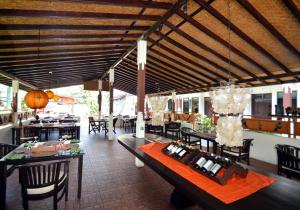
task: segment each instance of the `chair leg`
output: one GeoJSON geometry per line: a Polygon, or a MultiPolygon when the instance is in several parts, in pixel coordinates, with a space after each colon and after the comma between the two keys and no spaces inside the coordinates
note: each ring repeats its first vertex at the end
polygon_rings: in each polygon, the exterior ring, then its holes
{"type": "Polygon", "coordinates": [[[23,198],[23,202],[22,200],[24,210],[29,210],[29,207],[27,198],[23,198]]]}
{"type": "Polygon", "coordinates": [[[58,209],[57,203],[58,205],[57,195],[54,195],[53,202],[53,209],[56,210],[58,209]]]}

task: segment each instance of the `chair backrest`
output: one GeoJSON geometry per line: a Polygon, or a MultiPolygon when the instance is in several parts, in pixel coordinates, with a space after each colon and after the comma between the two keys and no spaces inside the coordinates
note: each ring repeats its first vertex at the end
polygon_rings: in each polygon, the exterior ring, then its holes
{"type": "Polygon", "coordinates": [[[0,159],[16,148],[17,148],[17,145],[6,144],[0,143],[0,159]]]}
{"type": "Polygon", "coordinates": [[[38,120],[32,120],[31,119],[30,124],[38,124],[42,121],[38,120]]]}
{"type": "Polygon", "coordinates": [[[129,121],[131,126],[134,126],[134,124],[136,120],[136,118],[133,118],[129,119],[129,121]]]}
{"type": "Polygon", "coordinates": [[[94,117],[88,117],[89,121],[94,121],[94,117]]]}
{"type": "Polygon", "coordinates": [[[241,152],[244,153],[250,153],[250,146],[252,145],[252,141],[255,139],[243,139],[243,145],[241,149],[241,152]]]}
{"type": "Polygon", "coordinates": [[[170,129],[180,129],[181,123],[179,122],[169,122],[171,123],[167,124],[167,127],[170,129]]]}
{"type": "Polygon", "coordinates": [[[63,128],[59,128],[59,136],[68,135],[72,136],[70,137],[73,138],[76,136],[76,128],[74,127],[65,127],[63,128]]]}
{"type": "Polygon", "coordinates": [[[60,183],[67,178],[68,178],[69,170],[69,161],[61,161],[57,162],[52,162],[47,164],[25,165],[20,167],[20,180],[23,191],[25,189],[32,189],[44,187],[47,187],[51,185],[54,185],[54,190],[56,189],[59,183],[60,183]]]}
{"type": "Polygon", "coordinates": [[[278,161],[278,166],[281,167],[283,166],[288,168],[294,170],[298,171],[300,174],[300,157],[299,159],[300,148],[294,146],[278,144],[275,147],[277,151],[278,161]]]}

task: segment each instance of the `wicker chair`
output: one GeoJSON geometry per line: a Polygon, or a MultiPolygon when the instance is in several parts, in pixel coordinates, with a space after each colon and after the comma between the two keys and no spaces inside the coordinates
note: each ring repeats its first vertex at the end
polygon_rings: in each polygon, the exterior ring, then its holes
{"type": "Polygon", "coordinates": [[[295,177],[300,178],[300,157],[299,159],[300,148],[293,146],[287,145],[283,145],[277,144],[275,147],[277,151],[278,163],[278,173],[279,175],[286,174],[288,178],[295,177]]]}
{"type": "Polygon", "coordinates": [[[23,201],[23,208],[27,210],[29,209],[28,200],[41,200],[49,197],[53,197],[53,209],[56,210],[58,209],[57,205],[60,200],[65,196],[65,201],[69,200],[68,199],[68,191],[69,169],[69,161],[62,161],[58,162],[54,162],[44,165],[45,164],[29,165],[20,166],[20,176],[21,190],[23,201]],[[59,195],[60,191],[62,193],[59,195]]]}

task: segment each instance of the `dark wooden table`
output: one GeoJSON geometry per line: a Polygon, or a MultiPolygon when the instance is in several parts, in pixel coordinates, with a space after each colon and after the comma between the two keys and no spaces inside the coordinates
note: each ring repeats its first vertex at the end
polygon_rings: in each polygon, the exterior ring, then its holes
{"type": "MultiPolygon", "coordinates": [[[[22,165],[27,163],[38,162],[49,161],[67,159],[74,158],[78,158],[78,188],[77,197],[81,199],[82,178],[83,161],[83,157],[84,153],[82,149],[81,148],[81,152],[77,154],[65,153],[60,154],[56,154],[52,156],[40,157],[24,157],[23,159],[11,160],[6,160],[4,156],[0,161],[0,210],[5,210],[6,206],[6,199],[7,179],[8,165],[22,165]]],[[[17,149],[24,146],[24,144],[21,144],[17,149]]]]}
{"type": "Polygon", "coordinates": [[[48,133],[49,129],[69,128],[75,128],[76,130],[76,135],[74,138],[80,139],[80,124],[78,123],[39,123],[37,124],[26,125],[20,126],[15,126],[11,128],[12,134],[12,144],[17,144],[17,139],[20,138],[21,133],[20,132],[22,128],[36,128],[40,133],[40,130],[45,129],[47,130],[46,135],[46,140],[48,140],[48,133]]]}
{"type": "Polygon", "coordinates": [[[300,210],[300,183],[292,180],[269,173],[263,172],[262,170],[249,166],[244,166],[249,168],[254,171],[270,176],[275,177],[277,181],[271,185],[247,197],[230,204],[226,204],[196,186],[184,178],[174,172],[156,160],[136,148],[139,146],[150,143],[149,141],[143,138],[140,139],[132,137],[132,134],[125,134],[118,137],[118,142],[130,152],[137,157],[172,185],[174,186],[176,190],[182,194],[187,196],[189,200],[207,210],[300,210]]]}

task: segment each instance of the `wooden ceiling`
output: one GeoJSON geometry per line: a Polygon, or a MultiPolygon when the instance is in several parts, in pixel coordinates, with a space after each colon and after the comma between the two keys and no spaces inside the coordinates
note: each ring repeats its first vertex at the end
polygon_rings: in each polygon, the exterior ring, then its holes
{"type": "Polygon", "coordinates": [[[105,78],[105,73],[112,65],[119,63],[115,68],[115,87],[124,91],[135,94],[136,90],[137,71],[135,46],[137,39],[143,35],[148,41],[148,52],[146,76],[146,92],[151,93],[159,91],[176,90],[180,93],[206,91],[212,86],[218,85],[220,81],[232,80],[239,84],[246,86],[257,86],[300,81],[300,0],[294,0],[188,0],[186,5],[181,1],[164,0],[160,1],[116,0],[2,0],[0,4],[0,69],[42,89],[49,88],[49,71],[53,72],[52,87],[60,87],[81,84],[85,81],[101,77],[105,78]],[[232,30],[228,34],[228,25],[232,30]]]}

